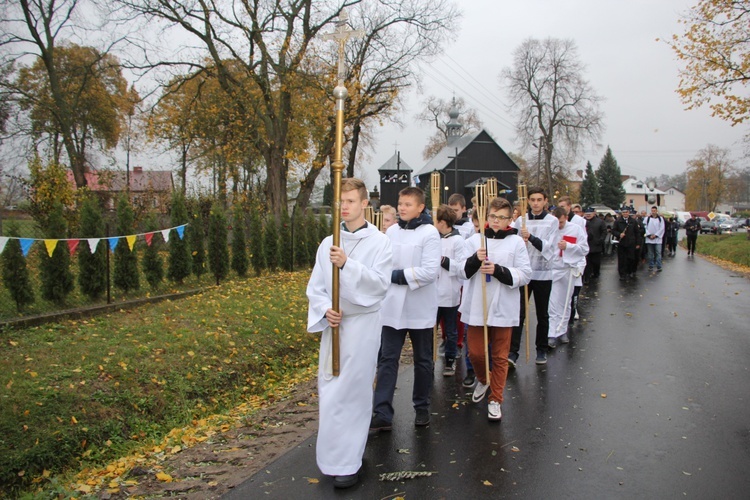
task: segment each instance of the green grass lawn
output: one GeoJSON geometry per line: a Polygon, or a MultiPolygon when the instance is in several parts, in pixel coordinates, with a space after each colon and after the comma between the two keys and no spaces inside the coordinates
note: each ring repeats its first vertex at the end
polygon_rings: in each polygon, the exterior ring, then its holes
{"type": "MultiPolygon", "coordinates": [[[[750,243],[745,232],[740,232],[733,234],[711,235],[700,235],[697,240],[696,245],[696,251],[700,254],[709,255],[727,261],[744,266],[750,267],[750,243]]],[[[684,238],[680,243],[683,247],[687,244],[684,238]]]]}
{"type": "Polygon", "coordinates": [[[227,411],[253,398],[269,395],[291,379],[312,376],[316,371],[318,336],[306,334],[306,286],[309,270],[225,282],[222,286],[183,300],[165,302],[80,321],[70,321],[33,328],[0,332],[0,495],[14,496],[30,487],[43,490],[56,475],[106,463],[146,443],[162,440],[171,430],[212,414],[227,411]]]}

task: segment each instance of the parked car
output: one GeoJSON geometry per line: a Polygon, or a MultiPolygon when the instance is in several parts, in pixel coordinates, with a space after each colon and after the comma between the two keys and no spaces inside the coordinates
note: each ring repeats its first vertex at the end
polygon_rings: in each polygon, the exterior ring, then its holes
{"type": "Polygon", "coordinates": [[[700,234],[721,234],[721,230],[718,223],[714,221],[701,221],[701,225],[700,234]]]}
{"type": "Polygon", "coordinates": [[[719,226],[720,232],[732,232],[738,229],[736,224],[733,219],[725,218],[724,219],[720,219],[716,221],[719,226]]]}

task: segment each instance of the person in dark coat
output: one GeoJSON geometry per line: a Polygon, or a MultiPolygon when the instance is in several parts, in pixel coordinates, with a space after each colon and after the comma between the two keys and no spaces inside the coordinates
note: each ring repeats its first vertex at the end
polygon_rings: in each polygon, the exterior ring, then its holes
{"type": "Polygon", "coordinates": [[[638,261],[640,258],[643,241],[643,228],[636,218],[630,216],[630,211],[628,207],[623,207],[621,211],[621,216],[617,219],[613,225],[612,232],[619,242],[618,245],[618,270],[621,281],[631,278],[635,278],[638,261]]]}
{"type": "Polygon", "coordinates": [[[677,243],[678,239],[678,234],[680,226],[675,217],[672,217],[667,224],[666,229],[666,246],[670,256],[674,256],[676,252],[677,243]]]}
{"type": "Polygon", "coordinates": [[[604,250],[604,244],[607,233],[606,223],[596,214],[594,209],[590,207],[585,210],[584,217],[586,221],[586,230],[588,238],[589,252],[586,257],[586,266],[583,277],[583,283],[587,285],[592,278],[597,279],[600,273],[601,257],[604,250]]]}
{"type": "Polygon", "coordinates": [[[690,219],[686,220],[685,227],[686,232],[688,257],[694,256],[697,238],[701,228],[701,225],[698,219],[697,219],[691,215],[690,219]]]}

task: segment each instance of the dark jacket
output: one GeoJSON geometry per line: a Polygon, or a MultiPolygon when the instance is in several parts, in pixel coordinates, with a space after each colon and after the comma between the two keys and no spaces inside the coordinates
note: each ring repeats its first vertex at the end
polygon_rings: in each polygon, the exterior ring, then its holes
{"type": "Polygon", "coordinates": [[[586,229],[588,237],[589,253],[601,253],[604,249],[604,243],[607,232],[606,224],[602,219],[595,215],[592,219],[586,219],[586,229]]]}
{"type": "Polygon", "coordinates": [[[692,236],[698,234],[701,228],[700,222],[692,217],[685,222],[685,226],[686,234],[692,236]]]}
{"type": "Polygon", "coordinates": [[[631,216],[627,219],[620,216],[613,225],[612,232],[614,237],[619,240],[619,245],[624,248],[631,248],[640,247],[642,244],[644,231],[641,224],[635,217],[631,216]],[[626,235],[621,236],[622,232],[626,235]]]}

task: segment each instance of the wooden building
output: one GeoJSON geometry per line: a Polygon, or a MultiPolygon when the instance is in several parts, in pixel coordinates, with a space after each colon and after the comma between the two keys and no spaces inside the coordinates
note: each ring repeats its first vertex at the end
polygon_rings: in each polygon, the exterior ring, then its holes
{"type": "Polygon", "coordinates": [[[378,169],[380,184],[380,189],[379,204],[397,207],[398,203],[398,194],[400,190],[411,185],[411,174],[413,170],[406,162],[401,159],[399,151],[397,152],[378,169]]]}

